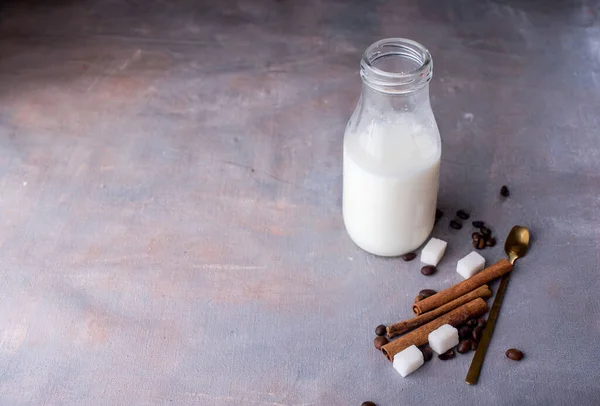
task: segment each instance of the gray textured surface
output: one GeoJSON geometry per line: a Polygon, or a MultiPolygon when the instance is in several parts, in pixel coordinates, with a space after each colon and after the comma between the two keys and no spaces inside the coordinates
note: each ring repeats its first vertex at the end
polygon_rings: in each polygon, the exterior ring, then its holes
{"type": "MultiPolygon", "coordinates": [[[[599,289],[600,201],[600,8],[593,2],[387,1],[222,1],[69,1],[49,5],[42,2],[2,2],[0,8],[0,404],[34,404],[357,405],[370,398],[381,406],[428,404],[551,405],[600,403],[599,289]],[[513,275],[479,385],[470,388],[463,384],[470,356],[430,363],[403,380],[371,345],[375,325],[409,317],[411,301],[420,288],[443,288],[457,281],[455,261],[469,251],[470,227],[455,233],[447,228],[448,217],[439,223],[433,234],[450,242],[438,275],[427,279],[418,273],[419,264],[369,256],[355,247],[344,232],[340,210],[342,133],[359,92],[358,61],[366,45],[387,36],[406,36],[424,43],[434,55],[432,101],[443,139],[440,205],[448,214],[461,207],[489,222],[501,241],[514,223],[530,226],[535,244],[513,275]],[[503,352],[517,346],[527,354],[521,363],[506,361],[503,352]],[[504,182],[511,187],[512,197],[503,203],[496,195],[504,182]]],[[[502,257],[500,247],[483,252],[489,262],[502,257]]]]}

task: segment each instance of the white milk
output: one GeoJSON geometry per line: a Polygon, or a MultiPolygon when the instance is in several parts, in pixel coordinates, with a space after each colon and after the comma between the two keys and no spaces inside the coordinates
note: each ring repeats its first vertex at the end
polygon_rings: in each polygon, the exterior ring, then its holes
{"type": "Polygon", "coordinates": [[[419,247],[429,235],[434,225],[438,189],[441,148],[438,128],[432,115],[430,120],[413,120],[410,115],[399,115],[386,121],[372,121],[355,132],[348,129],[344,138],[343,191],[343,215],[347,231],[353,241],[364,250],[377,255],[386,256],[402,255],[419,247]]]}

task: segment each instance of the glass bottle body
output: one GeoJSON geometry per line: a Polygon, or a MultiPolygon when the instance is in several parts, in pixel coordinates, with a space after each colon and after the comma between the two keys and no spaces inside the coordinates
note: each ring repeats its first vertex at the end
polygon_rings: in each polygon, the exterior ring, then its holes
{"type": "Polygon", "coordinates": [[[422,46],[409,40],[390,39],[380,41],[368,48],[361,64],[361,74],[364,83],[360,99],[354,112],[348,123],[344,137],[343,178],[343,215],[346,228],[352,240],[365,251],[382,256],[395,256],[404,254],[418,248],[430,234],[434,224],[438,189],[441,152],[441,142],[438,128],[430,105],[428,84],[431,77],[431,60],[429,54],[422,46]],[[423,51],[421,59],[404,61],[407,57],[392,51],[387,58],[396,58],[390,63],[389,59],[382,64],[385,54],[373,60],[373,53],[384,54],[386,49],[394,51],[405,46],[406,40],[410,46],[423,51]],[[386,76],[388,72],[377,68],[377,60],[388,69],[399,68],[409,72],[392,72],[392,77],[386,76]]]}

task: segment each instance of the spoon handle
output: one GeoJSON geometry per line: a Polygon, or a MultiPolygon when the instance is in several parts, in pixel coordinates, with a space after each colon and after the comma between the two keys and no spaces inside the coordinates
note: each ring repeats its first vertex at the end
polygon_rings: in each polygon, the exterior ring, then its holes
{"type": "Polygon", "coordinates": [[[496,323],[511,273],[508,273],[503,276],[495,298],[481,339],[472,361],[466,377],[466,383],[472,385],[476,384],[478,380],[483,363],[496,323]]]}

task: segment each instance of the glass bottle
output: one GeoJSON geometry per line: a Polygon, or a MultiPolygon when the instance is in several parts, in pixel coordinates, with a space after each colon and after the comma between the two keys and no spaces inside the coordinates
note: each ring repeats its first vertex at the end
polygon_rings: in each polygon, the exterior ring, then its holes
{"type": "Polygon", "coordinates": [[[415,41],[399,38],[382,39],[368,47],[362,58],[360,72],[363,84],[360,99],[347,125],[344,138],[343,175],[343,217],[348,234],[357,245],[366,251],[380,256],[398,256],[412,251],[420,246],[430,234],[434,224],[439,180],[439,170],[441,154],[441,141],[438,128],[429,100],[429,85],[432,75],[432,58],[427,49],[415,41]]]}

